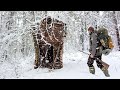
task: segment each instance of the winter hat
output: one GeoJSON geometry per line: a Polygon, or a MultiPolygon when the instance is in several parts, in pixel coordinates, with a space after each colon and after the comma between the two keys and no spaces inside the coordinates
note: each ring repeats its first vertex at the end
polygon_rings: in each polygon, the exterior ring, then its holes
{"type": "Polygon", "coordinates": [[[93,27],[89,27],[88,30],[89,31],[94,31],[94,28],[93,27]]]}

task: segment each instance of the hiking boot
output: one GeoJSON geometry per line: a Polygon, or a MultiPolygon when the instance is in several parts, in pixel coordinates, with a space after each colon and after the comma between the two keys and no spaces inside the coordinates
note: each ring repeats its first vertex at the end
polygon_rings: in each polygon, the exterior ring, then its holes
{"type": "Polygon", "coordinates": [[[37,69],[39,67],[35,65],[34,68],[35,69],[37,69]]]}
{"type": "Polygon", "coordinates": [[[90,73],[95,74],[95,68],[93,67],[89,67],[89,69],[90,73]]]}
{"type": "Polygon", "coordinates": [[[108,70],[104,68],[101,69],[106,77],[110,77],[108,70]]]}

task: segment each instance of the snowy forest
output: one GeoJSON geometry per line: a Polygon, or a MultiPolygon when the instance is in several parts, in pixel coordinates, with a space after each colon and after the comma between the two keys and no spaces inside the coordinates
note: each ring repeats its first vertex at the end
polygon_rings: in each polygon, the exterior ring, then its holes
{"type": "Polygon", "coordinates": [[[88,69],[87,62],[88,56],[85,54],[79,51],[79,50],[90,53],[89,52],[89,40],[88,27],[92,26],[96,29],[103,27],[107,29],[109,34],[112,38],[114,45],[114,47],[111,53],[107,56],[103,55],[103,59],[107,59],[105,61],[110,64],[110,68],[109,68],[111,75],[112,76],[108,78],[120,78],[120,35],[119,37],[120,31],[120,11],[0,11],[0,79],[14,79],[18,78],[19,79],[29,78],[35,79],[33,78],[42,79],[54,79],[58,78],[71,79],[77,78],[78,79],[87,78],[91,79],[102,78],[106,78],[100,70],[95,65],[96,69],[96,74],[98,75],[94,75],[90,74],[88,69]],[[52,16],[50,17],[55,18],[62,21],[67,24],[66,25],[67,29],[66,30],[67,34],[64,38],[63,51],[63,67],[64,68],[49,72],[47,71],[50,71],[46,68],[42,68],[34,69],[33,66],[34,66],[35,52],[33,39],[31,26],[41,22],[41,20],[48,16],[52,16]]]}

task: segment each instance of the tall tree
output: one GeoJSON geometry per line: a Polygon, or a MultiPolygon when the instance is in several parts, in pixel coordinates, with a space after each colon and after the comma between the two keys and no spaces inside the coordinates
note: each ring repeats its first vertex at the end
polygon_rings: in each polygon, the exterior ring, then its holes
{"type": "Polygon", "coordinates": [[[120,38],[118,26],[116,15],[116,13],[117,12],[113,11],[113,20],[115,24],[115,28],[117,37],[118,45],[118,49],[120,52],[120,38]]]}

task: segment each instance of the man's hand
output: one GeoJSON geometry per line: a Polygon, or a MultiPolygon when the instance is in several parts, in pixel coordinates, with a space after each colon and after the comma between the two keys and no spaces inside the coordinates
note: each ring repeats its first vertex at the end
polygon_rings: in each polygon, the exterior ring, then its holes
{"type": "Polygon", "coordinates": [[[92,59],[94,57],[91,53],[90,56],[92,59]]]}

